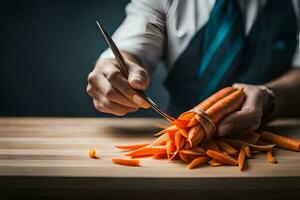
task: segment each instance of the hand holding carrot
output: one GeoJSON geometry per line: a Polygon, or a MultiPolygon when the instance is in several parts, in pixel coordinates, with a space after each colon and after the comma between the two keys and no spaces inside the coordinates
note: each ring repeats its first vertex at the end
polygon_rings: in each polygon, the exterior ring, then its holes
{"type": "Polygon", "coordinates": [[[231,114],[227,117],[219,124],[218,128],[218,132],[219,136],[224,136],[230,134],[237,134],[244,135],[251,132],[255,130],[260,126],[263,114],[267,110],[270,103],[270,98],[268,93],[262,88],[258,86],[245,84],[234,84],[233,87],[238,88],[244,88],[244,92],[246,96],[246,99],[240,111],[235,112],[231,114]]]}

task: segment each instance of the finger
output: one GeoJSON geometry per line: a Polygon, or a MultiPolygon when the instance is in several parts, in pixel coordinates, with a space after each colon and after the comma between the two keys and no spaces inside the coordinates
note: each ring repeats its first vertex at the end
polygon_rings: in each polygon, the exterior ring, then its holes
{"type": "Polygon", "coordinates": [[[146,90],[149,84],[149,76],[147,71],[143,68],[136,64],[132,62],[128,64],[128,70],[129,72],[128,81],[131,87],[138,90],[142,90],[142,91],[146,90]]]}
{"type": "Polygon", "coordinates": [[[262,113],[250,107],[244,107],[241,111],[235,112],[230,115],[223,120],[219,125],[218,128],[218,132],[219,136],[226,136],[224,135],[239,133],[244,132],[244,130],[248,130],[249,129],[253,131],[259,127],[262,113]]]}
{"type": "Polygon", "coordinates": [[[99,101],[99,96],[103,95],[104,96],[109,99],[109,100],[124,106],[136,108],[141,107],[130,100],[112,86],[104,76],[105,75],[100,74],[99,76],[102,76],[102,78],[95,79],[91,84],[88,84],[92,86],[88,86],[87,91],[92,97],[98,99],[99,101]]]}
{"type": "Polygon", "coordinates": [[[119,71],[114,71],[107,74],[104,74],[107,79],[113,86],[115,88],[121,93],[136,104],[142,107],[146,108],[150,107],[148,105],[142,97],[138,95],[138,94],[129,84],[127,80],[123,77],[119,71]]]}
{"type": "Polygon", "coordinates": [[[102,96],[100,100],[93,99],[93,102],[96,109],[101,112],[114,114],[115,115],[122,116],[130,112],[133,112],[137,110],[137,108],[128,107],[109,101],[107,98],[103,97],[102,96]]]}

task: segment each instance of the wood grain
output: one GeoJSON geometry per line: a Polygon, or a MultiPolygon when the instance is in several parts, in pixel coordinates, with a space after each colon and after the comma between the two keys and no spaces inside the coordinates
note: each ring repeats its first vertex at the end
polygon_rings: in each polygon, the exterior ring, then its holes
{"type": "MultiPolygon", "coordinates": [[[[281,150],[276,150],[275,155],[279,163],[275,165],[269,164],[264,154],[256,155],[254,159],[247,160],[246,170],[241,172],[235,167],[220,167],[214,168],[207,166],[192,170],[187,170],[183,163],[177,161],[169,162],[165,160],[142,159],[142,167],[134,168],[115,165],[110,161],[112,157],[122,157],[123,152],[115,149],[114,145],[123,145],[150,142],[154,139],[153,134],[159,130],[154,125],[165,121],[159,119],[125,118],[104,119],[98,118],[0,118],[0,187],[6,193],[25,186],[31,188],[40,188],[41,182],[49,180],[60,180],[53,187],[59,191],[64,184],[68,183],[70,188],[76,187],[73,182],[77,180],[87,181],[91,180],[96,181],[99,187],[106,190],[112,189],[119,190],[127,189],[154,190],[158,184],[160,189],[171,190],[177,189],[180,184],[182,190],[187,189],[199,190],[199,187],[209,190],[218,188],[223,191],[226,187],[243,191],[249,188],[260,190],[270,190],[277,189],[292,190],[292,194],[299,194],[300,186],[300,153],[281,150]],[[90,148],[96,149],[99,159],[90,159],[87,154],[90,148]],[[27,184],[25,180],[32,180],[27,184]],[[225,186],[226,181],[231,184],[225,186]],[[174,186],[174,181],[179,185],[174,186]],[[123,185],[125,179],[127,184],[123,185]],[[210,183],[206,184],[203,180],[210,183]]],[[[300,139],[300,120],[277,120],[264,128],[300,139]]]]}

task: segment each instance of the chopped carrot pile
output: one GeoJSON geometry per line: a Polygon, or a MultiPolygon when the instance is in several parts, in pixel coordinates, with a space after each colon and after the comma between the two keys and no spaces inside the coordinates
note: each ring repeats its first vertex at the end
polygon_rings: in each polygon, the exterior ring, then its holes
{"type": "Polygon", "coordinates": [[[133,160],[133,158],[140,158],[151,157],[156,159],[180,160],[187,164],[187,168],[192,169],[208,164],[213,167],[226,165],[237,166],[242,171],[245,167],[246,158],[251,158],[253,154],[262,152],[266,154],[267,160],[271,163],[277,163],[276,159],[273,155],[273,150],[275,146],[295,151],[300,151],[300,141],[268,132],[259,133],[255,132],[250,133],[242,137],[234,136],[228,136],[221,138],[215,138],[216,128],[221,121],[230,114],[241,109],[246,97],[242,89],[238,89],[231,87],[226,87],[211,96],[192,109],[181,114],[177,119],[173,121],[161,131],[154,135],[159,137],[150,144],[139,144],[124,146],[115,146],[122,150],[129,150],[125,155],[130,157],[127,159],[118,159],[114,158],[112,161],[117,164],[132,166],[139,166],[139,160],[133,160]]]}

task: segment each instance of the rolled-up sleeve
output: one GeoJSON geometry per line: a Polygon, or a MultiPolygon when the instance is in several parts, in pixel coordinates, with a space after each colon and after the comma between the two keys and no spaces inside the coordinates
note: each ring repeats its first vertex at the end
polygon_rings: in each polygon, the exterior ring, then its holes
{"type": "MultiPolygon", "coordinates": [[[[165,30],[165,10],[167,5],[167,1],[161,0],[150,1],[148,0],[132,0],[126,7],[126,17],[125,19],[113,35],[112,37],[119,49],[127,52],[137,57],[142,63],[144,65],[153,70],[154,67],[156,66],[164,52],[166,35],[165,30]]],[[[112,58],[114,56],[109,48],[101,54],[100,59],[108,58],[112,58]]]]}

